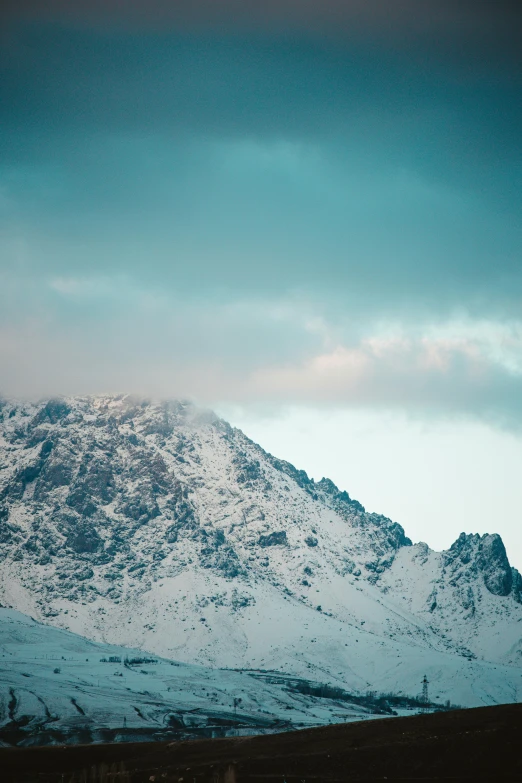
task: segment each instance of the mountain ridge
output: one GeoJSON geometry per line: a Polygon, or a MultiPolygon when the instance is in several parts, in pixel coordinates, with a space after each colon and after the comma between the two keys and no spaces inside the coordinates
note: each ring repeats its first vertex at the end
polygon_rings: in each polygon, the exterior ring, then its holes
{"type": "Polygon", "coordinates": [[[3,602],[40,619],[98,640],[150,649],[158,654],[220,666],[289,667],[297,674],[327,674],[329,679],[356,687],[402,687],[412,693],[409,677],[418,677],[434,655],[433,675],[447,695],[445,667],[460,672],[460,664],[449,663],[444,656],[485,668],[470,674],[461,703],[487,703],[499,698],[488,691],[489,663],[518,667],[522,658],[522,579],[510,563],[499,535],[462,534],[448,551],[437,553],[422,543],[414,545],[397,522],[367,510],[327,478],[316,482],[303,471],[271,455],[211,412],[201,411],[185,401],[156,402],[120,395],[52,399],[35,404],[3,401],[0,408],[0,541],[3,602]],[[473,692],[473,677],[483,684],[473,692]]]}

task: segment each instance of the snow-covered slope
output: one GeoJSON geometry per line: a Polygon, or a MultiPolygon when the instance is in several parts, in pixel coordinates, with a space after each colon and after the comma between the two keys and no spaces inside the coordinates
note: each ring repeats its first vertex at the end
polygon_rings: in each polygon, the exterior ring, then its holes
{"type": "Polygon", "coordinates": [[[305,473],[267,454],[242,433],[213,415],[181,402],[156,404],[127,397],[54,399],[37,405],[3,402],[0,414],[0,539],[1,603],[96,640],[150,650],[159,655],[214,666],[279,669],[356,689],[418,691],[423,673],[428,673],[433,693],[467,705],[517,700],[522,692],[522,580],[509,563],[499,536],[461,536],[448,552],[436,553],[420,543],[413,547],[399,525],[380,515],[371,514],[327,479],[314,483],[305,473]]]}
{"type": "Polygon", "coordinates": [[[319,725],[335,721],[358,720],[373,717],[371,708],[345,701],[313,697],[288,688],[288,680],[275,681],[262,673],[212,669],[148,656],[141,651],[95,643],[75,634],[43,625],[14,610],[0,609],[0,738],[13,737],[19,744],[47,741],[89,741],[103,738],[105,729],[119,729],[118,739],[146,738],[166,729],[188,736],[196,734],[210,736],[229,733],[260,733],[305,725],[319,725]]]}

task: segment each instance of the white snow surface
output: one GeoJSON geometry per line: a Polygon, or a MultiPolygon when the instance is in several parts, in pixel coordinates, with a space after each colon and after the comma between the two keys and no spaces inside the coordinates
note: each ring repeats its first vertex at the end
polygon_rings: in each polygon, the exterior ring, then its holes
{"type": "MultiPolygon", "coordinates": [[[[367,719],[374,716],[361,706],[290,692],[281,684],[267,681],[262,674],[213,669],[154,657],[140,663],[131,663],[144,657],[143,651],[96,643],[69,632],[43,625],[14,610],[0,609],[0,728],[30,719],[31,724],[24,729],[28,740],[39,730],[73,730],[108,728],[163,729],[172,715],[188,730],[209,727],[216,718],[249,723],[261,731],[276,727],[278,722],[293,726],[319,725],[334,722],[367,719]]],[[[241,726],[231,731],[241,732],[241,726]]]]}
{"type": "Polygon", "coordinates": [[[519,701],[522,695],[522,582],[509,564],[499,536],[463,535],[448,552],[434,552],[424,544],[411,545],[398,524],[369,512],[327,480],[313,483],[303,472],[273,457],[218,417],[184,402],[157,403],[125,396],[66,398],[33,404],[4,401],[0,410],[0,602],[40,620],[98,642],[147,650],[162,657],[205,666],[276,670],[362,692],[370,690],[417,694],[424,673],[430,681],[430,697],[470,706],[519,701]]]}

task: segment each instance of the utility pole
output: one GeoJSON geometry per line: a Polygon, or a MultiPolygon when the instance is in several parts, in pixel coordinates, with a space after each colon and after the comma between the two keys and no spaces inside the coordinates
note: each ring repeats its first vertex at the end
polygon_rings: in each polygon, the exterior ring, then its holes
{"type": "Polygon", "coordinates": [[[422,709],[423,713],[427,711],[429,703],[428,686],[429,682],[425,674],[422,683],[422,696],[421,694],[422,709]]]}

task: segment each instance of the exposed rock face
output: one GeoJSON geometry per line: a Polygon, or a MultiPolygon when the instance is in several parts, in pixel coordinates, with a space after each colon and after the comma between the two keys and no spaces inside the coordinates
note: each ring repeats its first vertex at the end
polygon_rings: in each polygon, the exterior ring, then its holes
{"type": "Polygon", "coordinates": [[[486,587],[492,595],[507,596],[512,592],[514,579],[513,570],[510,565],[502,539],[498,534],[470,535],[462,533],[446,554],[446,561],[453,574],[458,575],[463,568],[469,571],[474,575],[481,574],[486,587]]]}
{"type": "Polygon", "coordinates": [[[511,593],[513,585],[513,576],[511,568],[502,539],[496,534],[482,536],[480,544],[480,555],[479,562],[484,578],[484,582],[487,588],[492,594],[506,596],[511,593]]]}
{"type": "Polygon", "coordinates": [[[278,531],[264,535],[260,536],[259,540],[259,544],[261,547],[265,547],[281,545],[287,545],[287,536],[286,531],[278,531]]]}
{"type": "Polygon", "coordinates": [[[518,603],[522,603],[522,576],[516,569],[512,568],[512,587],[513,595],[515,599],[518,603]]]}
{"type": "MultiPolygon", "coordinates": [[[[522,617],[522,578],[510,565],[499,535],[462,535],[446,553],[434,553],[425,545],[413,546],[398,523],[370,512],[327,479],[315,482],[303,471],[272,456],[223,421],[182,401],[158,404],[128,397],[54,399],[37,405],[2,402],[0,414],[0,601],[87,635],[197,660],[231,666],[247,659],[265,666],[275,652],[254,652],[266,642],[285,661],[289,647],[266,633],[256,637],[253,631],[263,610],[271,621],[293,609],[280,634],[293,633],[298,641],[309,623],[343,647],[336,660],[362,647],[361,628],[374,639],[399,640],[466,655],[491,656],[482,643],[494,626],[498,631],[497,654],[511,663],[519,661],[518,619],[522,617]]],[[[317,630],[308,647],[315,649],[317,630]]]]}
{"type": "MultiPolygon", "coordinates": [[[[13,457],[2,476],[0,537],[4,545],[16,544],[38,563],[65,552],[73,572],[75,561],[88,559],[99,565],[117,557],[131,566],[136,556],[133,545],[139,533],[156,520],[164,526],[164,533],[152,543],[152,564],[171,556],[173,546],[187,539],[197,544],[201,564],[233,578],[245,573],[233,544],[221,529],[208,530],[208,520],[202,520],[197,496],[204,479],[200,471],[179,470],[180,466],[201,465],[201,442],[197,428],[190,434],[186,432],[187,420],[198,414],[188,405],[179,403],[152,406],[138,400],[51,400],[39,407],[3,408],[4,436],[13,457]],[[16,521],[23,517],[30,525],[30,533],[16,521]]],[[[271,530],[274,514],[270,496],[274,483],[283,484],[283,491],[290,492],[287,482],[305,488],[308,509],[333,510],[350,526],[362,529],[371,544],[371,554],[392,556],[397,548],[411,543],[400,526],[381,516],[366,513],[363,507],[325,478],[316,484],[303,472],[270,457],[241,434],[217,419],[208,424],[214,438],[225,446],[235,485],[248,493],[251,509],[263,523],[256,541],[261,548],[290,545],[286,530],[271,530]]],[[[316,547],[319,541],[314,532],[305,539],[307,547],[316,547]]],[[[5,555],[19,556],[16,549],[5,555]]]]}

